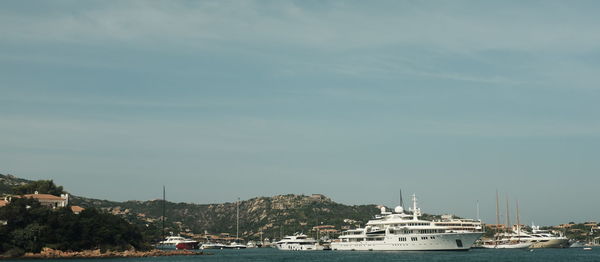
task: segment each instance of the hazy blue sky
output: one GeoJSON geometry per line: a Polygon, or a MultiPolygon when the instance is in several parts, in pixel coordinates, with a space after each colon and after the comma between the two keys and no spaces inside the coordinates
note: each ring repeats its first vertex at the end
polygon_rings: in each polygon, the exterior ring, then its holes
{"type": "Polygon", "coordinates": [[[519,198],[523,222],[549,224],[573,221],[600,220],[598,189],[600,178],[600,7],[599,1],[155,1],[4,1],[0,2],[0,172],[31,179],[53,179],[74,194],[114,200],[159,198],[166,184],[169,200],[202,203],[221,202],[287,193],[324,193],[339,202],[350,204],[369,203],[395,205],[399,187],[407,194],[417,193],[425,212],[475,217],[475,203],[479,199],[482,219],[495,222],[495,189],[510,196],[511,206],[519,198]]]}

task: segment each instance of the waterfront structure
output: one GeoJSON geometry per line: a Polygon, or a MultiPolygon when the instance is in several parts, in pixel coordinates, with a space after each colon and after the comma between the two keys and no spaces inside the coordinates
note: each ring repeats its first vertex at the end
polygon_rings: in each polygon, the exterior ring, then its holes
{"type": "Polygon", "coordinates": [[[369,220],[364,228],[351,229],[343,232],[336,242],[331,243],[332,250],[361,250],[406,251],[447,250],[467,250],[471,248],[475,241],[479,239],[483,234],[482,232],[461,232],[449,230],[446,226],[437,225],[434,221],[423,220],[419,218],[421,215],[421,211],[417,206],[417,200],[415,195],[413,195],[413,203],[412,214],[405,214],[402,206],[395,207],[394,212],[387,212],[384,206],[381,209],[381,215],[376,216],[374,220],[369,220]]]}

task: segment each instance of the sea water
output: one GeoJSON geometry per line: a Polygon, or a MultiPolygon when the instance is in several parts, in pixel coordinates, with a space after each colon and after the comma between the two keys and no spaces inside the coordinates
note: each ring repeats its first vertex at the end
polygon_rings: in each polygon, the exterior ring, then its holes
{"type": "Polygon", "coordinates": [[[46,262],[57,261],[64,262],[115,262],[126,261],[131,262],[135,261],[148,262],[194,262],[199,261],[206,262],[229,261],[256,261],[264,262],[279,261],[283,262],[304,261],[374,261],[378,262],[393,261],[459,261],[463,262],[478,261],[533,261],[537,262],[548,261],[567,261],[571,262],[586,261],[600,261],[600,247],[588,251],[580,248],[564,249],[524,249],[520,250],[508,249],[495,250],[487,249],[475,249],[468,251],[438,251],[424,252],[362,251],[282,251],[272,248],[228,250],[208,250],[204,252],[213,255],[134,258],[94,259],[36,260],[46,262]]]}

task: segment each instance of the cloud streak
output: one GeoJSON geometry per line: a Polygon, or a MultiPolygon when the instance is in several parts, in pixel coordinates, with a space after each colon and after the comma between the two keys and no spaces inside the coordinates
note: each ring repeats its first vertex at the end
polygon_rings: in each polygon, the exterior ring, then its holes
{"type": "Polygon", "coordinates": [[[599,24],[594,14],[587,9],[594,2],[577,2],[581,5],[567,5],[561,2],[543,5],[535,2],[519,3],[516,8],[464,2],[471,7],[462,10],[459,3],[389,2],[349,4],[345,2],[333,2],[314,8],[304,6],[302,2],[278,1],[273,2],[255,1],[151,1],[100,2],[95,2],[94,8],[80,8],[68,2],[61,6],[65,11],[42,15],[36,14],[27,15],[11,13],[9,9],[4,9],[1,20],[0,32],[7,39],[15,41],[35,41],[83,43],[107,43],[141,45],[151,47],[160,44],[182,45],[198,48],[216,48],[219,44],[253,43],[258,46],[285,45],[329,51],[339,51],[368,48],[378,48],[395,45],[418,46],[424,45],[456,52],[477,52],[482,50],[509,49],[533,51],[576,51],[596,50],[600,36],[593,33],[599,24]]]}

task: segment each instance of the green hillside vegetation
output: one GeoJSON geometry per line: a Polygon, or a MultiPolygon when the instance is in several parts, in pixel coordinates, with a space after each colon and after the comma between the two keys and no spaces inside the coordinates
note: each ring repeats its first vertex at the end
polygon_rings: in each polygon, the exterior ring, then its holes
{"type": "Polygon", "coordinates": [[[9,194],[13,193],[13,188],[22,185],[27,184],[32,182],[32,181],[15,177],[16,176],[0,174],[0,194],[9,194]]]}
{"type": "Polygon", "coordinates": [[[7,206],[0,208],[0,220],[6,221],[5,225],[0,226],[0,253],[10,257],[20,256],[25,252],[39,252],[45,247],[66,251],[77,251],[94,249],[109,250],[126,250],[130,249],[143,250],[149,248],[146,244],[141,230],[120,217],[105,213],[92,208],[87,209],[77,215],[68,208],[51,209],[40,205],[37,200],[24,198],[14,198],[7,206]]]}
{"type": "Polygon", "coordinates": [[[32,194],[36,192],[43,194],[47,194],[59,196],[65,193],[62,186],[56,186],[52,180],[40,180],[34,181],[22,185],[16,186],[12,188],[12,193],[17,195],[32,194]]]}

